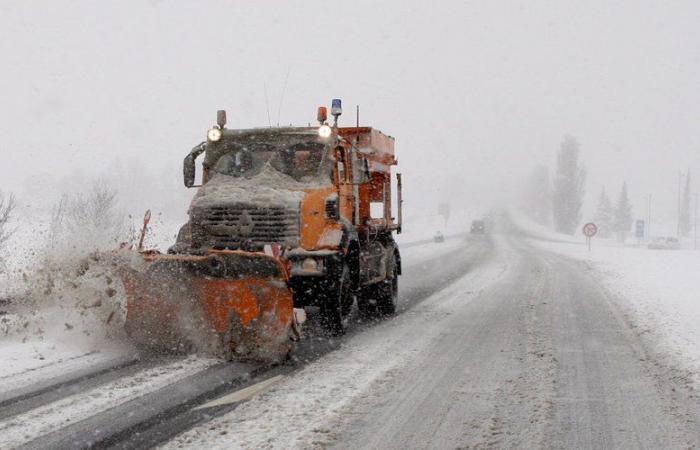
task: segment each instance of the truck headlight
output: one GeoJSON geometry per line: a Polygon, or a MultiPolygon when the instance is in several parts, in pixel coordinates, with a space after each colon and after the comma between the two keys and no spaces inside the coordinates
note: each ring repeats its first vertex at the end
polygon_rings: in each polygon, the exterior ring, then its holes
{"type": "Polygon", "coordinates": [[[318,265],[317,261],[313,258],[305,258],[302,262],[301,266],[304,271],[318,271],[318,265]]]}
{"type": "Polygon", "coordinates": [[[307,257],[302,259],[293,260],[291,270],[292,275],[301,275],[299,276],[310,275],[317,276],[325,273],[324,266],[324,262],[322,258],[307,257]]]}
{"type": "Polygon", "coordinates": [[[321,138],[327,138],[331,136],[332,132],[332,130],[330,126],[326,125],[321,125],[318,129],[318,133],[321,138]]]}
{"type": "Polygon", "coordinates": [[[220,128],[214,127],[207,132],[207,137],[209,141],[216,142],[220,140],[222,136],[222,132],[220,128]]]}

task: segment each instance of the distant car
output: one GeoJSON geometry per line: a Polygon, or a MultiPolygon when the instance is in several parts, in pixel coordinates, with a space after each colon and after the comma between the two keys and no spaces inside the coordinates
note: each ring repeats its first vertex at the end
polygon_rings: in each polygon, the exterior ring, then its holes
{"type": "Polygon", "coordinates": [[[445,239],[443,234],[439,231],[438,230],[434,236],[434,242],[439,243],[444,242],[445,239]]]}
{"type": "Polygon", "coordinates": [[[470,232],[473,233],[480,234],[484,234],[486,230],[485,229],[485,224],[483,220],[473,220],[471,224],[471,228],[470,232]]]}
{"type": "Polygon", "coordinates": [[[652,239],[652,240],[648,245],[648,249],[659,249],[680,250],[680,243],[678,239],[673,237],[657,237],[652,239]]]}

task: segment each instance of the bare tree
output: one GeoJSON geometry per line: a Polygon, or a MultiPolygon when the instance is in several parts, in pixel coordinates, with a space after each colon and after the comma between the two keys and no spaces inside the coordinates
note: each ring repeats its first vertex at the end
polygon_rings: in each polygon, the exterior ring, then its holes
{"type": "Polygon", "coordinates": [[[114,228],[117,218],[115,213],[116,201],[116,191],[108,186],[103,182],[95,182],[87,196],[81,195],[77,195],[68,201],[67,210],[66,224],[70,232],[74,233],[87,229],[91,231],[110,230],[114,228]]]}
{"type": "Polygon", "coordinates": [[[49,248],[55,248],[61,236],[63,229],[68,201],[68,195],[62,195],[57,204],[53,206],[51,213],[51,218],[49,226],[47,244],[49,248]]]}
{"type": "Polygon", "coordinates": [[[2,249],[10,237],[14,232],[8,228],[10,219],[15,208],[16,204],[14,196],[10,193],[7,197],[0,191],[0,249],[2,249]]]}
{"type": "Polygon", "coordinates": [[[117,194],[115,190],[103,182],[96,182],[86,194],[64,195],[53,208],[47,243],[49,248],[55,248],[60,244],[66,244],[86,246],[96,248],[108,245],[118,239],[123,227],[123,216],[117,210],[117,194]]]}

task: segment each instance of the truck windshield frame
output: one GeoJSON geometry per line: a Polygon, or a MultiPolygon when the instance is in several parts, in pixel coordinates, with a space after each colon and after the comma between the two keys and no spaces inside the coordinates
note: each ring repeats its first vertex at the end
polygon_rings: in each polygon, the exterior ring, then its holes
{"type": "Polygon", "coordinates": [[[259,133],[242,134],[233,136],[226,136],[216,143],[208,143],[204,164],[214,172],[236,178],[251,178],[256,176],[268,165],[277,171],[301,183],[332,183],[333,158],[330,146],[313,135],[305,134],[275,134],[267,132],[259,133]]]}

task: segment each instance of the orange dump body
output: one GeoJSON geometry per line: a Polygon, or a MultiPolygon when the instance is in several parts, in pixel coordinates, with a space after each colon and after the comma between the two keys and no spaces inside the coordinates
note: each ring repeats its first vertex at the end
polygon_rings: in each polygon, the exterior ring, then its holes
{"type": "Polygon", "coordinates": [[[235,355],[261,359],[278,359],[288,354],[294,317],[292,295],[287,285],[287,273],[283,264],[277,259],[266,254],[234,251],[213,251],[203,256],[180,255],[144,254],[145,265],[138,269],[126,269],[122,276],[127,294],[127,314],[126,329],[133,341],[142,348],[169,351],[192,349],[220,354],[229,359],[235,355]]]}

